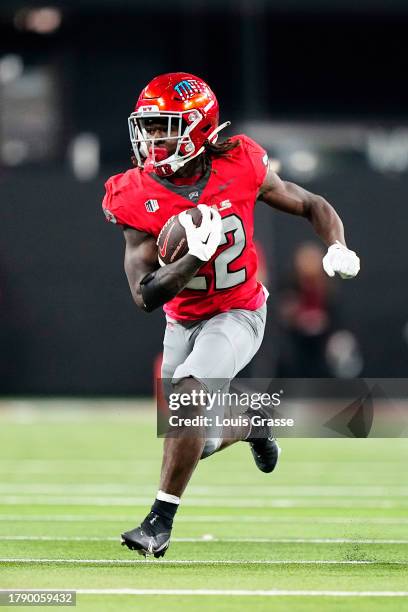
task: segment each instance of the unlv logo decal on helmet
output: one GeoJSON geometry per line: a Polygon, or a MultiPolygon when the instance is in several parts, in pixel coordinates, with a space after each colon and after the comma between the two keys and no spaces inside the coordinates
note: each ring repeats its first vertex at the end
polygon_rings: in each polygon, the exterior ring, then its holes
{"type": "Polygon", "coordinates": [[[201,83],[194,79],[190,79],[186,80],[181,80],[178,84],[174,86],[174,90],[178,93],[182,101],[187,100],[191,98],[195,95],[203,92],[203,89],[201,83]]]}

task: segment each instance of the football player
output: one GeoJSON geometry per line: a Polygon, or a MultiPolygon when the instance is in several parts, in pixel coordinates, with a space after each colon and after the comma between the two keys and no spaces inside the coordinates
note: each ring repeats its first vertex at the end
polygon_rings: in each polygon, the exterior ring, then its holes
{"type": "MultiPolygon", "coordinates": [[[[269,166],[267,152],[249,137],[241,134],[218,143],[218,134],[228,123],[219,124],[219,107],[215,95],[203,80],[191,74],[178,72],[157,76],[144,88],[128,121],[136,167],[107,180],[103,208],[107,219],[123,228],[125,243],[125,269],[134,302],[146,313],[163,306],[167,322],[164,340],[162,378],[171,381],[172,392],[183,393],[220,390],[220,381],[229,381],[248,364],[260,347],[265,327],[267,291],[257,279],[257,259],[253,239],[255,201],[261,200],[273,208],[307,219],[328,249],[322,263],[328,276],[355,277],[359,270],[359,257],[346,246],[342,221],[331,205],[322,197],[281,179],[269,166]],[[163,226],[170,217],[181,213],[179,218],[186,231],[188,253],[170,265],[159,266],[156,241],[163,226]],[[201,224],[197,227],[185,211],[197,205],[202,213],[201,224]]],[[[258,469],[269,473],[275,468],[280,450],[268,427],[250,425],[235,428],[233,437],[224,438],[210,429],[202,436],[183,435],[165,438],[159,491],[150,512],[138,527],[122,534],[122,543],[144,555],[162,556],[168,548],[173,521],[182,495],[198,461],[240,440],[249,442],[258,469]]],[[[191,416],[198,409],[191,405],[191,416]]]]}

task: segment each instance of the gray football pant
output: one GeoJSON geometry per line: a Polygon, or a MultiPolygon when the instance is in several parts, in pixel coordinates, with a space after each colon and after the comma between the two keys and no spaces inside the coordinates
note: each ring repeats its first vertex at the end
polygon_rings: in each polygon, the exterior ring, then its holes
{"type": "MultiPolygon", "coordinates": [[[[265,304],[256,311],[235,309],[216,315],[207,320],[191,321],[178,321],[166,316],[167,323],[164,339],[164,348],[162,370],[162,375],[166,397],[172,392],[172,385],[186,377],[192,377],[202,383],[206,390],[212,393],[219,391],[228,391],[230,381],[249,363],[260,347],[264,333],[267,309],[265,304]]],[[[222,442],[218,428],[206,430],[206,442],[201,458],[205,458],[215,452],[222,442]]]]}

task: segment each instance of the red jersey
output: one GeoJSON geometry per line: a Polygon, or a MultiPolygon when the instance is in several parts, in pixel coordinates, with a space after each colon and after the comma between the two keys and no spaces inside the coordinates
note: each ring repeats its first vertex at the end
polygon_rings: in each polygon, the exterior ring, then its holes
{"type": "Polygon", "coordinates": [[[265,150],[244,134],[230,138],[240,144],[222,157],[213,157],[206,174],[193,184],[177,185],[154,174],[136,168],[110,178],[105,184],[106,192],[102,205],[108,221],[132,227],[157,238],[164,224],[171,216],[193,207],[200,203],[215,207],[222,217],[223,233],[219,247],[209,262],[205,262],[183,291],[164,305],[164,312],[177,320],[209,318],[214,315],[232,309],[256,310],[265,302],[265,295],[261,283],[257,281],[257,256],[253,240],[254,222],[254,207],[258,191],[266,176],[268,158],[265,150]]]}

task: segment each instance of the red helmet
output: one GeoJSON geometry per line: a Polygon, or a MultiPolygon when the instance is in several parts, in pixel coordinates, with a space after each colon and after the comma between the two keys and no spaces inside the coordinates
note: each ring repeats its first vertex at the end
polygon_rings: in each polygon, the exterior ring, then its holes
{"type": "Polygon", "coordinates": [[[168,176],[180,169],[184,164],[204,151],[204,144],[207,140],[212,143],[216,142],[218,132],[226,126],[228,122],[218,126],[219,106],[215,95],[203,80],[189,73],[177,72],[157,76],[142,90],[134,110],[128,120],[131,141],[138,165],[145,168],[152,168],[159,176],[168,176]],[[164,122],[163,132],[168,134],[156,139],[145,129],[150,123],[164,122]],[[176,144],[175,152],[168,156],[167,148],[154,143],[159,140],[174,140],[176,144]]]}

